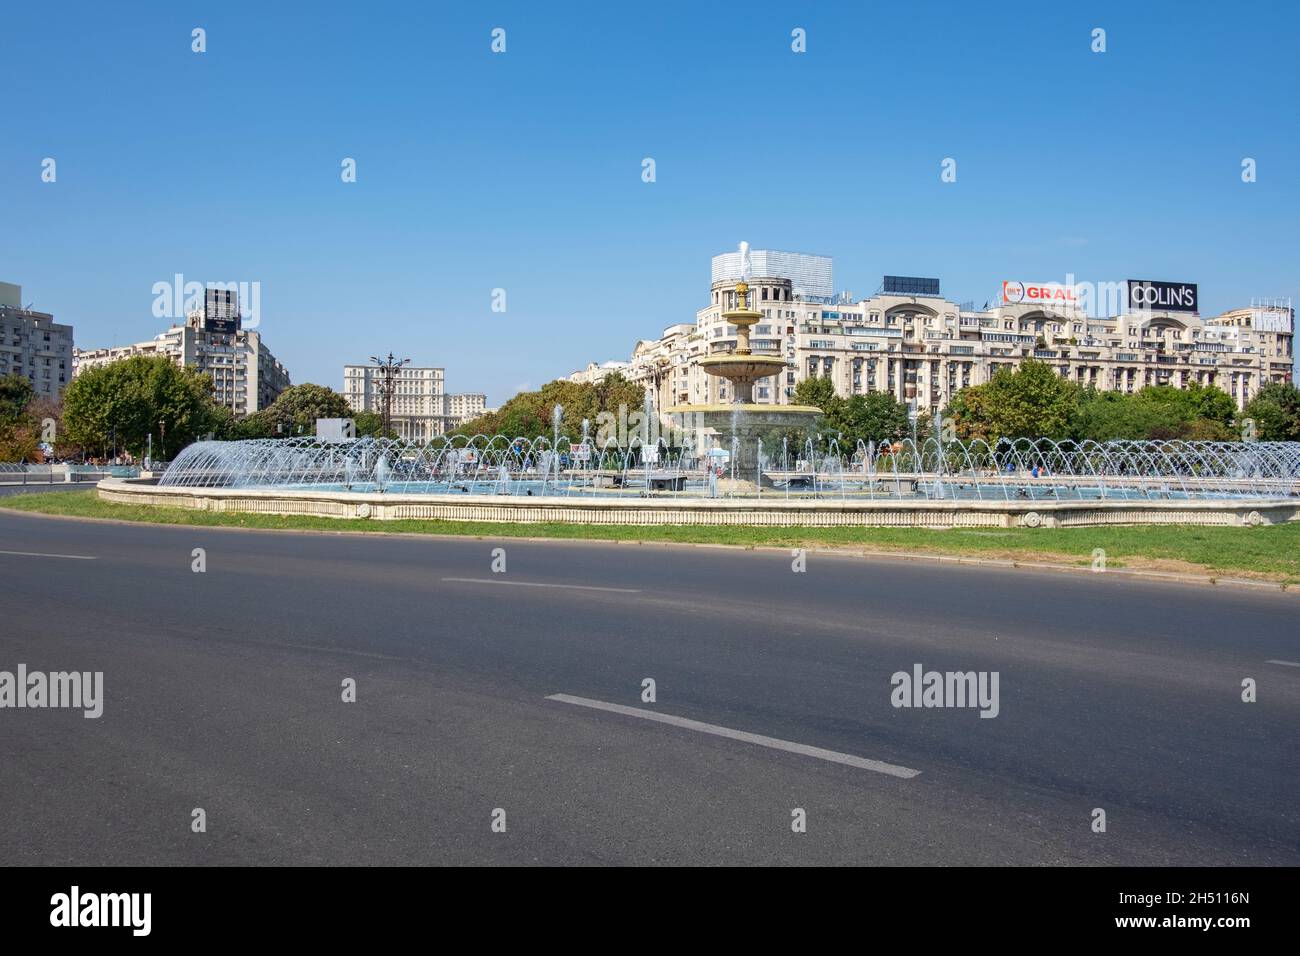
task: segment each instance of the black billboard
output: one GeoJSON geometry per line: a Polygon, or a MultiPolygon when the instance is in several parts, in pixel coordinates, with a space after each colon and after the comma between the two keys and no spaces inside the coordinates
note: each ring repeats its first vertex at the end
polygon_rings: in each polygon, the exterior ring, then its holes
{"type": "Polygon", "coordinates": [[[897,276],[885,275],[882,282],[882,293],[887,294],[917,296],[929,296],[936,297],[940,296],[940,280],[936,278],[897,276]]]}
{"type": "Polygon", "coordinates": [[[205,292],[204,309],[204,330],[209,333],[228,335],[236,334],[240,326],[239,304],[237,293],[231,290],[207,288],[205,292]]]}
{"type": "Polygon", "coordinates": [[[239,322],[237,318],[219,317],[206,316],[204,322],[204,331],[210,333],[226,335],[234,335],[238,330],[239,322]]]}
{"type": "Polygon", "coordinates": [[[1128,307],[1130,311],[1171,311],[1195,313],[1199,312],[1198,299],[1198,286],[1193,283],[1144,280],[1128,280],[1128,307]]]}

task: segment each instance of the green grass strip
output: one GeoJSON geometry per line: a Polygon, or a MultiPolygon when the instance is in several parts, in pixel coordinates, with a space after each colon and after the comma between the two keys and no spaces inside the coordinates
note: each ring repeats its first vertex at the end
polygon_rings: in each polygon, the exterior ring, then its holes
{"type": "Polygon", "coordinates": [[[992,557],[1013,560],[1089,564],[1095,548],[1105,549],[1108,567],[1150,567],[1222,575],[1254,576],[1287,583],[1300,583],[1300,522],[1253,528],[1178,526],[1093,527],[1070,529],[1038,529],[798,528],[774,528],[750,526],[606,526],[558,523],[524,524],[430,520],[383,521],[213,512],[104,502],[90,489],[83,491],[32,493],[0,497],[0,507],[20,512],[194,526],[342,532],[407,533],[496,538],[521,537],[822,548],[835,548],[992,557]],[[1170,567],[1163,562],[1179,562],[1187,567],[1170,567]]]}

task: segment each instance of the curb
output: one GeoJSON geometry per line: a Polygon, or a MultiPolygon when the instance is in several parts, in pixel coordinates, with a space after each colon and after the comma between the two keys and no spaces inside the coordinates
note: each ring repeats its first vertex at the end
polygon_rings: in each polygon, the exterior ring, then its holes
{"type": "MultiPolygon", "coordinates": [[[[502,541],[550,544],[605,545],[673,548],[697,548],[786,554],[793,550],[788,546],[727,544],[723,543],[646,541],[635,539],[569,538],[534,536],[424,533],[394,531],[248,528],[225,525],[191,525],[121,519],[48,514],[5,507],[0,503],[0,512],[48,519],[121,525],[250,533],[338,536],[397,537],[409,539],[502,541]]],[[[1097,572],[1088,567],[1054,563],[1032,563],[1021,560],[988,558],[903,551],[809,548],[806,553],[831,557],[899,561],[949,563],[1011,570],[1048,571],[1145,579],[1176,584],[1243,588],[1299,595],[1300,586],[1280,582],[1215,575],[1201,575],[1119,568],[1097,572]]]]}

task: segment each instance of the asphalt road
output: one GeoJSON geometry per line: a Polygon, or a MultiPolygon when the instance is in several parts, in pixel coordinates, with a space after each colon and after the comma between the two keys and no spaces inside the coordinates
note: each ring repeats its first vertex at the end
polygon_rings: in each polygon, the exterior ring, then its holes
{"type": "Polygon", "coordinates": [[[1300,665],[1300,643],[1300,598],[1286,594],[1141,582],[1122,578],[808,555],[805,573],[793,573],[789,554],[702,548],[252,532],[94,523],[0,513],[0,669],[103,671],[103,717],[66,710],[0,709],[0,857],[8,864],[605,864],[1300,864],[1300,665]],[[894,708],[891,674],[924,670],[998,672],[998,716],[988,719],[972,708],[894,708]],[[557,693],[703,723],[687,727],[548,698],[557,693]],[[831,759],[722,735],[718,727],[832,752],[831,759]],[[1257,681],[1257,703],[1241,701],[1243,678],[1257,681]],[[207,832],[191,832],[193,808],[206,811],[207,832]],[[492,572],[494,547],[505,548],[506,572],[492,572]],[[807,832],[792,832],[794,809],[806,811],[807,832]],[[1106,832],[1093,832],[1094,807],[1106,810],[1106,832]],[[206,572],[193,572],[193,548],[205,549],[206,572]],[[356,680],[356,702],[341,700],[344,679],[356,680]],[[655,680],[656,701],[642,702],[643,679],[655,680]],[[505,832],[492,832],[494,810],[505,810],[505,832]],[[917,775],[882,773],[877,764],[919,771],[917,775]]]}

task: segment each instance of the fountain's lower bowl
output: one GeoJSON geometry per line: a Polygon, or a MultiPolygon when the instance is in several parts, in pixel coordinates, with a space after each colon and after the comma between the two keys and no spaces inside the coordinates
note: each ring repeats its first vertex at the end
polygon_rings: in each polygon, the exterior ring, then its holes
{"type": "MultiPolygon", "coordinates": [[[[735,456],[726,469],[728,483],[735,484],[726,491],[732,494],[754,493],[763,482],[760,453],[770,461],[782,452],[782,439],[791,433],[814,429],[823,415],[822,410],[813,406],[738,403],[726,404],[672,406],[663,410],[671,418],[675,428],[695,436],[694,447],[702,450],[712,446],[735,456]]],[[[794,447],[803,445],[799,438],[794,447]]]]}
{"type": "Polygon", "coordinates": [[[734,419],[743,425],[749,422],[760,422],[765,426],[780,426],[805,427],[814,422],[823,414],[822,410],[814,406],[747,403],[718,403],[714,404],[689,404],[672,406],[664,409],[665,413],[674,417],[689,415],[705,420],[707,425],[729,428],[734,419]]]}

